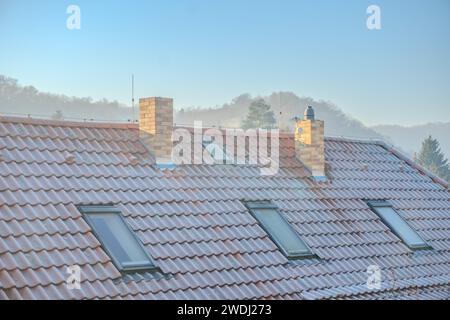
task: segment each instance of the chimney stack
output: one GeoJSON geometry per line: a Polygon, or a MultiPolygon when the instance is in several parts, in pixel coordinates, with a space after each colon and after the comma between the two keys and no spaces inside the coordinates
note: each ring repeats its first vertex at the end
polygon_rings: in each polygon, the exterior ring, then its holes
{"type": "Polygon", "coordinates": [[[164,167],[168,167],[173,166],[172,157],[172,142],[173,120],[173,99],[169,98],[155,97],[151,97],[147,98],[141,98],[139,101],[140,112],[139,127],[141,141],[142,141],[149,151],[151,151],[155,156],[157,165],[164,167]]]}
{"type": "Polygon", "coordinates": [[[297,157],[311,172],[314,179],[318,181],[326,181],[325,167],[324,144],[324,122],[320,120],[315,120],[314,109],[310,106],[308,106],[304,113],[304,116],[303,120],[296,120],[295,137],[295,152],[297,157]]]}

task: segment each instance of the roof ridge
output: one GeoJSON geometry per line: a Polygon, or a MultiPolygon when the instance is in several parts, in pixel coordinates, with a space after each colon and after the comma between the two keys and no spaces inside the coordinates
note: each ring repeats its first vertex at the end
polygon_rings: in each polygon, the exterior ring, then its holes
{"type": "MultiPolygon", "coordinates": [[[[0,123],[4,123],[6,122],[27,124],[36,125],[41,125],[65,127],[99,128],[138,129],[138,122],[121,121],[90,119],[78,119],[58,120],[46,118],[34,118],[30,115],[16,116],[0,114],[0,123]]],[[[346,142],[361,143],[384,145],[386,142],[379,138],[364,138],[345,136],[325,135],[325,140],[346,142]]],[[[203,126],[201,130],[216,129],[223,131],[240,129],[247,130],[242,128],[211,126],[203,126]]],[[[288,138],[294,136],[294,132],[279,131],[279,138],[288,138]]],[[[178,124],[174,123],[174,128],[182,128],[190,130],[194,129],[194,125],[182,124],[178,124]]],[[[267,131],[270,136],[270,130],[267,130],[267,131]]]]}
{"type": "Polygon", "coordinates": [[[449,183],[436,175],[419,164],[414,161],[396,148],[394,146],[390,145],[383,141],[382,142],[381,140],[380,145],[395,156],[401,160],[405,161],[409,166],[417,170],[423,174],[429,177],[432,181],[441,185],[445,188],[448,189],[449,187],[449,183]]]}
{"type": "Polygon", "coordinates": [[[325,140],[342,142],[357,143],[363,143],[381,145],[386,143],[383,139],[377,138],[372,138],[352,137],[341,136],[329,135],[325,135],[325,140]]]}
{"type": "Polygon", "coordinates": [[[106,121],[97,120],[93,121],[86,119],[83,121],[82,119],[76,120],[58,120],[42,118],[34,118],[30,116],[7,116],[0,114],[0,123],[16,123],[35,125],[39,125],[61,127],[67,127],[90,128],[102,128],[125,129],[138,129],[138,124],[129,122],[114,122],[110,120],[106,121]]]}

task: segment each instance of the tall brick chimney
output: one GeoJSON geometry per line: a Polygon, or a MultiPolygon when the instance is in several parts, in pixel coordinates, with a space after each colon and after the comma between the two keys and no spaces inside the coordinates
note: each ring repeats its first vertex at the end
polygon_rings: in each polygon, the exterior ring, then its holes
{"type": "Polygon", "coordinates": [[[155,97],[150,97],[148,98],[141,98],[139,101],[140,110],[139,127],[141,140],[150,152],[151,151],[155,156],[157,165],[166,166],[170,166],[173,164],[172,159],[172,142],[173,120],[173,99],[169,98],[155,97]]]}
{"type": "Polygon", "coordinates": [[[301,120],[296,120],[295,137],[295,152],[297,157],[311,172],[313,177],[318,181],[326,181],[325,168],[324,143],[324,122],[320,120],[315,120],[314,109],[310,106],[304,111],[304,118],[301,120]]]}

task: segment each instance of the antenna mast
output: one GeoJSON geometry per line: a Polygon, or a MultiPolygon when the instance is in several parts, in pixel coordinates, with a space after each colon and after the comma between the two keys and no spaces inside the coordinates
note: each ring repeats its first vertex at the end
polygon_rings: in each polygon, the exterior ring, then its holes
{"type": "Polygon", "coordinates": [[[134,102],[135,104],[134,93],[134,75],[133,73],[131,78],[132,82],[132,116],[131,118],[133,123],[134,121],[135,113],[135,109],[134,102]]]}

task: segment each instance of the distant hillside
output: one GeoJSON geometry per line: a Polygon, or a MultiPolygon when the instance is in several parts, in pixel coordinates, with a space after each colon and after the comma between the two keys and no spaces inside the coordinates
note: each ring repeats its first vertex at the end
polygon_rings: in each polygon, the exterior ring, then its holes
{"type": "MultiPolygon", "coordinates": [[[[291,92],[277,92],[263,98],[271,105],[281,129],[292,130],[295,116],[301,117],[304,110],[308,105],[314,106],[317,118],[326,121],[325,130],[327,135],[331,135],[362,138],[383,138],[389,142],[392,142],[411,155],[420,148],[421,141],[430,134],[439,140],[443,150],[449,158],[450,154],[450,123],[438,123],[412,127],[392,126],[379,126],[368,128],[358,121],[350,117],[330,102],[318,101],[308,97],[299,97],[291,92]]],[[[18,84],[17,80],[0,75],[0,114],[27,114],[51,117],[104,120],[115,121],[128,121],[131,117],[131,108],[115,101],[102,100],[94,101],[90,98],[80,98],[41,92],[31,86],[22,86],[18,84]]],[[[246,115],[251,102],[258,97],[253,97],[248,94],[242,94],[231,101],[218,108],[192,108],[182,109],[175,114],[175,122],[179,124],[193,124],[194,120],[202,120],[205,126],[239,127],[242,120],[246,115]]],[[[135,120],[138,116],[136,107],[135,114],[135,120]]]]}
{"type": "Polygon", "coordinates": [[[418,151],[421,146],[421,142],[429,135],[431,135],[439,141],[443,151],[450,160],[450,122],[445,123],[433,123],[422,125],[405,127],[397,125],[381,125],[372,127],[370,128],[382,135],[390,138],[396,146],[397,145],[401,146],[404,150],[411,154],[418,151]]]}
{"type": "Polygon", "coordinates": [[[22,86],[18,84],[17,80],[0,75],[0,113],[9,114],[15,113],[22,114],[30,114],[51,117],[59,110],[65,118],[93,119],[118,121],[121,120],[128,120],[131,116],[130,108],[115,101],[109,101],[105,99],[98,101],[94,101],[90,98],[79,98],[40,92],[32,86],[22,86]]]}
{"type": "MultiPolygon", "coordinates": [[[[324,120],[326,124],[325,129],[327,135],[340,135],[356,137],[365,137],[380,138],[381,136],[373,130],[364,126],[362,123],[346,115],[339,109],[330,102],[321,101],[317,101],[307,97],[299,97],[291,92],[279,92],[263,98],[272,107],[278,122],[280,128],[285,129],[292,129],[294,124],[294,117],[302,117],[305,109],[309,104],[315,107],[316,118],[324,120]]],[[[211,126],[239,127],[243,118],[247,115],[248,108],[252,101],[260,97],[252,97],[248,94],[242,94],[219,108],[199,109],[187,109],[179,111],[176,115],[176,122],[182,124],[192,124],[194,120],[202,120],[204,125],[211,126]]]]}

